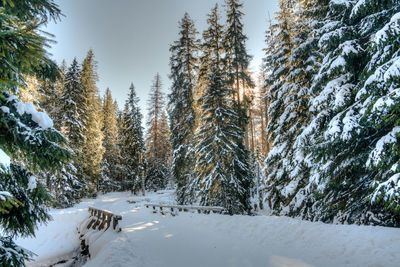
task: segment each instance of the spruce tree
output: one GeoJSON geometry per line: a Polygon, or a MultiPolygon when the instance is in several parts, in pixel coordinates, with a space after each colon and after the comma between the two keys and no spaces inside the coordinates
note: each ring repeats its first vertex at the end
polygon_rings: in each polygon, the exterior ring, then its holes
{"type": "Polygon", "coordinates": [[[139,98],[137,97],[133,82],[129,89],[129,94],[125,104],[125,108],[121,117],[121,145],[122,161],[124,168],[124,181],[126,185],[126,189],[132,189],[135,193],[144,188],[144,175],[146,165],[145,152],[145,145],[143,137],[142,116],[139,106],[139,98]]]}
{"type": "Polygon", "coordinates": [[[230,214],[248,212],[250,208],[250,184],[249,167],[243,142],[243,130],[236,125],[238,117],[233,102],[223,66],[223,55],[224,51],[222,43],[223,32],[218,11],[218,5],[216,5],[208,16],[209,27],[203,34],[204,42],[201,47],[207,54],[207,70],[203,74],[205,88],[204,95],[200,98],[201,104],[200,127],[197,138],[196,152],[198,156],[196,166],[197,177],[193,182],[195,188],[197,188],[200,199],[202,205],[216,205],[225,207],[230,214]]]}
{"type": "Polygon", "coordinates": [[[82,157],[81,157],[85,179],[92,183],[91,190],[98,190],[99,183],[101,179],[101,164],[104,152],[104,148],[102,144],[103,140],[102,126],[101,101],[96,83],[97,79],[98,79],[96,71],[97,64],[94,58],[94,54],[92,50],[89,50],[82,64],[82,68],[80,77],[84,100],[82,104],[83,113],[86,117],[84,121],[84,136],[85,138],[82,149],[82,157]]]}
{"type": "Polygon", "coordinates": [[[315,141],[315,146],[311,153],[318,168],[312,176],[318,178],[319,185],[316,190],[317,199],[314,206],[319,212],[313,216],[319,219],[329,221],[333,220],[345,223],[362,223],[398,226],[400,222],[396,195],[400,191],[395,185],[397,154],[394,149],[397,145],[396,122],[397,112],[390,99],[395,95],[396,81],[399,75],[391,70],[396,69],[396,62],[398,47],[398,19],[399,5],[398,1],[375,1],[371,0],[346,3],[330,2],[328,20],[334,22],[334,27],[329,29],[320,41],[320,47],[325,56],[322,67],[314,82],[313,88],[315,95],[312,101],[313,121],[309,128],[309,138],[315,141]]]}
{"type": "Polygon", "coordinates": [[[22,85],[24,75],[36,75],[40,77],[53,77],[56,72],[55,63],[48,59],[45,48],[49,40],[40,35],[39,25],[50,19],[57,20],[60,15],[59,7],[52,1],[41,0],[32,5],[31,1],[18,1],[18,5],[14,5],[13,1],[2,2],[0,10],[1,31],[0,38],[0,46],[2,53],[0,64],[0,193],[0,224],[2,229],[0,237],[0,263],[4,266],[24,266],[26,260],[33,256],[30,252],[16,245],[12,240],[17,236],[33,236],[38,223],[45,222],[50,218],[44,205],[49,198],[48,194],[43,186],[37,182],[31,171],[54,169],[61,167],[63,161],[67,161],[70,156],[70,151],[62,146],[66,141],[53,127],[53,123],[45,113],[39,112],[29,103],[22,104],[16,95],[18,87],[22,85]],[[23,8],[28,6],[32,8],[23,8]]]}
{"type": "Polygon", "coordinates": [[[286,178],[284,162],[289,150],[285,150],[286,146],[286,140],[280,140],[281,135],[286,133],[281,125],[286,122],[279,118],[283,115],[285,110],[285,97],[289,95],[288,88],[284,83],[289,73],[289,60],[291,51],[293,46],[292,31],[293,10],[290,6],[290,2],[286,0],[279,1],[280,11],[276,13],[276,17],[277,23],[270,26],[266,33],[266,42],[267,46],[266,55],[264,62],[267,75],[264,86],[267,93],[265,97],[266,101],[270,104],[268,112],[269,121],[267,125],[267,132],[269,136],[268,142],[272,144],[273,148],[268,154],[266,162],[266,199],[271,209],[276,210],[280,207],[279,198],[281,191],[281,186],[275,186],[275,181],[280,181],[286,178]]]}
{"type": "MultiPolygon", "coordinates": [[[[303,12],[298,12],[304,19],[304,29],[302,20],[296,20],[296,27],[292,26],[295,40],[288,59],[288,74],[277,88],[274,84],[269,89],[280,88],[275,96],[271,93],[277,104],[272,103],[269,110],[274,122],[279,122],[275,114],[285,114],[279,110],[287,104],[301,103],[285,96],[285,89],[297,88],[292,85],[308,88],[302,96],[309,98],[304,109],[309,111],[299,113],[290,120],[284,117],[279,121],[287,123],[293,121],[299,125],[293,135],[283,134],[292,132],[281,128],[280,123],[270,124],[268,129],[273,131],[274,147],[267,160],[267,198],[276,213],[330,222],[374,224],[399,226],[397,177],[398,147],[396,80],[398,79],[397,62],[399,28],[398,19],[399,5],[397,1],[368,1],[302,1],[303,12]],[[308,55],[322,65],[309,65],[304,57],[308,55]],[[317,45],[313,45],[308,40],[315,37],[319,39],[317,45]],[[299,114],[305,114],[305,120],[299,120],[299,114]],[[309,37],[302,40],[302,34],[309,37]]],[[[275,81],[277,76],[271,76],[275,81]]]]}
{"type": "MultiPolygon", "coordinates": [[[[55,82],[48,78],[40,79],[30,76],[26,78],[26,86],[20,87],[18,93],[22,102],[32,102],[36,108],[47,113],[54,123],[54,127],[59,131],[61,127],[62,121],[60,117],[63,105],[61,101],[61,96],[64,90],[64,86],[66,70],[65,60],[60,68],[59,77],[55,82]]],[[[38,180],[44,184],[49,192],[52,198],[51,204],[56,207],[71,207],[80,197],[82,184],[81,184],[76,175],[76,170],[72,161],[63,165],[63,167],[56,171],[39,171],[34,173],[38,180]]]]}
{"type": "Polygon", "coordinates": [[[84,102],[83,91],[80,80],[80,67],[78,61],[74,58],[71,65],[68,69],[65,75],[64,91],[61,97],[61,122],[62,120],[61,132],[68,140],[70,146],[79,157],[82,151],[82,145],[85,139],[84,134],[85,120],[84,111],[86,107],[84,102]]]}
{"type": "Polygon", "coordinates": [[[159,73],[155,77],[152,85],[148,102],[149,107],[148,110],[148,114],[146,144],[147,173],[146,180],[146,188],[153,190],[163,189],[167,186],[169,177],[169,157],[171,152],[169,149],[169,136],[166,135],[166,129],[165,129],[167,122],[164,109],[165,105],[164,94],[162,91],[162,83],[159,73]]]}
{"type": "Polygon", "coordinates": [[[102,130],[104,138],[103,141],[104,153],[102,165],[102,172],[101,189],[104,191],[110,191],[113,187],[116,188],[116,179],[118,176],[119,168],[118,170],[120,156],[119,145],[118,147],[119,138],[118,133],[117,111],[117,107],[112,98],[111,92],[108,87],[103,98],[102,112],[103,118],[103,126],[102,130]]]}
{"type": "Polygon", "coordinates": [[[198,60],[197,56],[199,49],[199,42],[197,38],[198,31],[195,28],[194,23],[186,12],[179,25],[179,40],[175,41],[170,48],[171,55],[170,60],[171,73],[170,78],[172,81],[171,93],[168,97],[169,100],[168,107],[171,129],[171,144],[173,151],[173,157],[172,172],[177,186],[176,193],[178,203],[183,204],[189,202],[188,192],[187,187],[191,180],[191,174],[195,163],[194,146],[193,140],[194,136],[196,115],[194,104],[194,93],[196,82],[196,71],[198,67],[198,60]]]}
{"type": "Polygon", "coordinates": [[[363,72],[356,99],[362,103],[360,111],[360,124],[364,129],[360,132],[362,137],[368,139],[373,146],[368,148],[368,156],[365,165],[371,174],[368,194],[366,198],[369,208],[363,212],[373,211],[375,216],[369,216],[368,221],[375,223],[396,226],[400,226],[400,194],[399,177],[400,169],[398,164],[400,159],[399,146],[399,105],[399,67],[400,35],[400,21],[399,17],[400,5],[399,1],[358,1],[353,8],[351,15],[353,21],[360,21],[360,30],[362,26],[365,33],[370,33],[374,40],[368,43],[367,50],[369,60],[363,72]],[[373,222],[376,217],[381,222],[373,222]],[[381,20],[385,22],[380,24],[381,20]],[[368,27],[364,27],[365,23],[368,27]]]}
{"type": "Polygon", "coordinates": [[[322,25],[321,20],[324,13],[324,1],[307,0],[294,3],[286,1],[281,1],[281,13],[278,13],[278,24],[271,26],[267,40],[270,45],[277,43],[273,48],[269,47],[266,63],[273,66],[272,71],[266,81],[268,89],[267,100],[271,102],[270,111],[271,117],[268,126],[268,131],[273,139],[273,149],[268,155],[266,162],[267,166],[266,195],[270,205],[279,214],[293,215],[311,213],[308,209],[311,195],[308,186],[311,164],[305,159],[307,142],[301,134],[309,124],[311,116],[309,114],[311,87],[312,81],[320,66],[321,54],[317,49],[319,37],[318,30],[322,25]],[[275,58],[275,52],[280,50],[279,41],[287,43],[285,53],[279,58],[275,58]],[[273,35],[273,31],[279,34],[273,35]],[[281,67],[283,62],[285,68],[281,67]]]}
{"type": "Polygon", "coordinates": [[[312,205],[308,205],[311,210],[302,216],[306,218],[317,220],[347,222],[354,222],[353,219],[361,215],[348,216],[355,211],[359,213],[359,205],[363,205],[359,197],[364,194],[368,185],[357,178],[367,175],[363,162],[363,154],[357,154],[361,146],[367,146],[363,139],[348,144],[349,137],[357,132],[356,128],[357,122],[357,108],[354,104],[354,98],[357,84],[365,62],[366,56],[362,47],[363,41],[359,33],[349,21],[352,3],[346,2],[334,2],[330,1],[327,15],[324,21],[325,27],[321,28],[322,34],[318,44],[319,50],[324,56],[320,70],[313,80],[311,91],[310,108],[312,119],[308,126],[301,135],[302,142],[310,145],[306,158],[310,160],[308,164],[312,166],[308,185],[310,198],[312,205]]]}
{"type": "Polygon", "coordinates": [[[75,156],[73,160],[63,167],[61,172],[56,175],[52,175],[45,180],[51,189],[50,185],[54,185],[55,189],[55,205],[61,207],[69,206],[85,195],[85,191],[87,186],[82,174],[82,165],[80,159],[82,156],[82,148],[85,138],[84,133],[85,117],[83,108],[85,107],[83,95],[83,90],[81,84],[80,72],[81,70],[78,61],[74,58],[68,70],[64,61],[61,70],[61,79],[59,85],[61,94],[58,106],[55,115],[59,118],[60,122],[58,123],[60,132],[67,138],[69,147],[73,150],[75,156]]]}
{"type": "Polygon", "coordinates": [[[246,145],[248,148],[249,143],[248,138],[248,127],[249,113],[248,115],[251,100],[246,92],[248,88],[254,88],[254,84],[248,72],[248,68],[250,63],[251,57],[247,52],[246,45],[247,36],[243,32],[243,25],[242,21],[244,14],[241,10],[243,8],[243,4],[238,0],[225,0],[227,11],[227,27],[224,34],[223,40],[223,44],[225,51],[225,71],[228,76],[226,81],[231,88],[232,95],[236,102],[235,105],[239,116],[238,123],[245,132],[246,145]]]}

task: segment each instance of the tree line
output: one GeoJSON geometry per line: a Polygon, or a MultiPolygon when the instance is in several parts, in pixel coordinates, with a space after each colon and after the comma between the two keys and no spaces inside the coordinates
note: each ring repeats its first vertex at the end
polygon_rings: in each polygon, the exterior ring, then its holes
{"type": "Polygon", "coordinates": [[[120,110],[109,89],[101,96],[96,85],[97,77],[96,69],[97,65],[93,51],[89,50],[85,58],[80,65],[75,57],[68,68],[65,61],[59,66],[60,78],[55,82],[45,79],[40,79],[33,77],[28,77],[26,85],[20,89],[21,101],[26,102],[34,100],[37,109],[45,111],[55,122],[54,126],[68,141],[68,145],[73,155],[73,159],[58,172],[43,172],[39,178],[45,183],[49,191],[54,197],[53,205],[57,207],[67,207],[72,205],[81,198],[85,196],[94,196],[99,192],[131,190],[135,193],[166,188],[170,179],[170,160],[169,129],[165,107],[165,103],[160,74],[155,76],[149,95],[148,106],[148,130],[145,136],[142,124],[143,116],[139,107],[139,102],[134,85],[130,85],[128,94],[124,107],[120,110]]]}
{"type": "Polygon", "coordinates": [[[305,219],[331,222],[400,226],[399,149],[398,115],[399,100],[397,92],[399,84],[399,20],[400,2],[374,0],[352,1],[307,0],[303,1],[280,0],[276,20],[266,32],[265,83],[265,100],[269,103],[267,131],[273,149],[268,154],[265,162],[266,177],[263,191],[267,204],[274,214],[294,216],[299,216],[305,219]]]}
{"type": "Polygon", "coordinates": [[[250,212],[250,203],[266,206],[272,214],[293,216],[311,220],[330,222],[398,226],[400,222],[399,211],[399,160],[398,99],[397,94],[399,71],[399,2],[371,0],[349,1],[280,0],[275,19],[267,28],[265,55],[256,86],[248,69],[250,58],[246,51],[246,37],[243,32],[242,5],[238,0],[225,0],[226,21],[222,22],[216,5],[208,16],[208,29],[203,32],[201,41],[188,13],[184,16],[179,25],[179,38],[171,47],[171,75],[172,85],[169,104],[173,161],[172,169],[177,185],[177,198],[180,203],[191,203],[198,198],[203,205],[222,205],[232,213],[250,212]]]}
{"type": "Polygon", "coordinates": [[[200,39],[192,19],[186,13],[179,23],[178,39],[170,46],[171,90],[167,96],[163,93],[162,82],[158,73],[153,80],[148,105],[147,133],[142,127],[142,118],[134,85],[130,86],[124,108],[119,109],[109,90],[101,98],[97,85],[96,63],[93,51],[89,51],[81,64],[75,58],[69,67],[64,63],[59,66],[49,58],[46,49],[51,41],[38,28],[50,20],[59,21],[62,12],[52,0],[8,0],[0,4],[0,32],[0,146],[0,260],[3,265],[20,266],[33,255],[13,242],[13,237],[33,235],[36,225],[49,219],[46,206],[68,207],[84,196],[94,196],[98,191],[131,190],[138,192],[175,186],[177,201],[181,204],[223,205],[230,214],[248,214],[259,208],[266,208],[272,213],[328,222],[399,226],[400,167],[399,163],[399,93],[400,3],[396,0],[369,0],[347,1],[325,0],[279,0],[280,9],[266,31],[265,57],[256,83],[249,69],[251,57],[246,50],[246,36],[243,31],[243,4],[238,0],[226,0],[224,20],[217,5],[208,13],[207,26],[200,39]]]}

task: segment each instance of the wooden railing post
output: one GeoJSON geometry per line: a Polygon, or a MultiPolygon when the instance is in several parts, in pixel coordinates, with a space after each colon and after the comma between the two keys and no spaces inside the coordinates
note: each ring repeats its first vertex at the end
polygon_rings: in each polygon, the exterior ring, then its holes
{"type": "Polygon", "coordinates": [[[88,207],[89,214],[90,214],[92,219],[87,226],[87,229],[91,229],[90,228],[99,230],[103,230],[103,229],[107,230],[111,225],[111,221],[112,221],[114,230],[121,231],[121,230],[118,226],[118,221],[122,219],[122,216],[118,215],[116,215],[107,211],[98,209],[92,207],[88,207]]]}

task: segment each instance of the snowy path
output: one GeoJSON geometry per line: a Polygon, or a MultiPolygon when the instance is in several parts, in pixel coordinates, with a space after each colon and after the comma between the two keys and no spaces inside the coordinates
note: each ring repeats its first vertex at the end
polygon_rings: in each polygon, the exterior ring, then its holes
{"type": "MultiPolygon", "coordinates": [[[[284,217],[262,216],[243,216],[207,215],[181,212],[178,216],[155,214],[149,209],[143,207],[144,202],[174,203],[171,191],[163,194],[152,194],[143,198],[131,196],[130,193],[111,193],[94,200],[86,201],[75,208],[59,211],[57,215],[53,214],[56,220],[47,227],[42,227],[38,233],[38,240],[20,240],[19,244],[23,245],[39,254],[39,261],[45,258],[39,253],[59,243],[50,235],[58,225],[60,230],[71,229],[67,226],[83,216],[88,205],[110,210],[115,213],[121,214],[123,218],[120,222],[122,232],[107,231],[90,245],[91,260],[85,265],[94,267],[103,266],[172,266],[176,267],[185,266],[331,266],[398,266],[400,259],[400,229],[379,227],[338,225],[330,225],[319,223],[313,223],[284,217]],[[127,204],[127,199],[139,201],[135,204],[127,204]]],[[[62,254],[62,248],[57,253],[62,254]]]]}

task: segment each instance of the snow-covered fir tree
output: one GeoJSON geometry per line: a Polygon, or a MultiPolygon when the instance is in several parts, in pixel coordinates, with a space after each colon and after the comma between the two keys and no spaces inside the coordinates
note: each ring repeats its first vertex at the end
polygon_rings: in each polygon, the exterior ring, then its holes
{"type": "MultiPolygon", "coordinates": [[[[351,13],[351,20],[359,21],[359,28],[365,35],[370,36],[372,40],[366,48],[369,60],[364,70],[355,100],[363,103],[360,112],[360,123],[364,128],[361,132],[361,137],[370,141],[368,148],[368,156],[365,166],[370,173],[369,178],[369,194],[365,200],[370,205],[367,211],[371,210],[382,222],[377,222],[395,226],[400,226],[400,180],[399,125],[399,105],[400,51],[400,3],[396,1],[358,1],[354,6],[351,13]],[[383,216],[377,216],[383,213],[383,216]]],[[[374,217],[370,216],[368,220],[374,222],[374,217]]]]}
{"type": "MultiPolygon", "coordinates": [[[[268,156],[267,162],[267,200],[276,213],[332,222],[394,225],[399,225],[398,207],[397,166],[398,156],[396,152],[397,143],[396,82],[398,78],[397,56],[398,50],[399,20],[397,15],[400,7],[397,1],[296,1],[290,6],[294,13],[294,25],[289,28],[293,41],[284,65],[288,74],[283,77],[274,75],[284,69],[276,65],[267,81],[274,81],[270,87],[269,96],[273,101],[269,110],[272,120],[268,127],[274,141],[274,148],[268,156]],[[297,87],[295,98],[288,93],[297,87]],[[318,37],[318,44],[314,39],[318,37]]],[[[280,30],[272,39],[276,44],[279,40],[280,30]]],[[[270,62],[277,62],[271,53],[270,62]]]]}
{"type": "Polygon", "coordinates": [[[307,213],[307,202],[309,193],[308,182],[311,165],[305,160],[306,144],[300,135],[309,124],[310,119],[309,110],[310,89],[312,80],[320,65],[321,55],[317,48],[319,36],[317,30],[321,25],[321,17],[324,11],[323,1],[308,0],[295,2],[281,1],[281,13],[278,13],[278,24],[272,25],[267,37],[268,46],[279,40],[285,44],[285,52],[279,59],[275,57],[280,45],[269,47],[266,62],[268,67],[273,66],[265,85],[269,90],[266,97],[271,103],[269,109],[271,118],[268,124],[268,131],[271,135],[274,148],[269,154],[266,162],[267,166],[266,195],[269,203],[274,210],[280,214],[290,214],[307,213]],[[284,63],[284,69],[278,62],[284,63]],[[273,35],[274,31],[278,34],[273,35]]]}
{"type": "Polygon", "coordinates": [[[30,171],[56,169],[62,167],[62,162],[66,162],[70,156],[70,151],[62,146],[67,141],[53,127],[53,121],[44,113],[38,112],[31,103],[21,103],[16,95],[18,88],[24,83],[23,76],[39,74],[43,77],[54,74],[55,64],[48,59],[45,48],[49,41],[40,34],[39,25],[51,19],[56,21],[60,15],[58,7],[53,1],[42,0],[33,5],[28,1],[18,1],[18,5],[14,5],[13,1],[4,2],[0,11],[1,30],[0,39],[0,48],[2,52],[2,58],[0,62],[0,133],[0,225],[2,229],[0,236],[0,262],[2,266],[25,266],[25,260],[31,257],[32,253],[16,245],[12,239],[18,236],[33,236],[37,223],[46,222],[49,218],[44,203],[50,198],[44,187],[30,171]]]}
{"type": "Polygon", "coordinates": [[[284,161],[290,148],[286,149],[286,140],[280,140],[286,133],[283,128],[285,120],[279,120],[282,115],[288,116],[291,114],[284,114],[285,108],[285,98],[288,94],[288,86],[286,86],[285,81],[289,73],[289,59],[293,44],[291,28],[293,17],[293,11],[291,7],[291,1],[279,0],[280,11],[276,13],[276,23],[271,25],[266,33],[266,55],[264,62],[267,74],[264,86],[267,93],[265,97],[270,104],[268,111],[269,121],[267,125],[267,132],[269,136],[268,142],[274,147],[268,154],[266,165],[266,199],[269,205],[272,209],[276,210],[280,207],[279,198],[274,196],[279,196],[282,188],[271,183],[279,182],[284,179],[284,161]]]}
{"type": "Polygon", "coordinates": [[[168,123],[165,113],[165,97],[162,91],[162,83],[159,73],[155,77],[152,85],[148,102],[148,116],[147,125],[148,127],[146,137],[146,155],[147,163],[146,188],[154,190],[165,188],[169,182],[170,176],[170,168],[169,159],[171,154],[169,140],[169,134],[164,127],[169,124],[168,123]]]}
{"type": "Polygon", "coordinates": [[[194,102],[194,92],[197,78],[196,73],[198,66],[198,62],[199,40],[196,38],[198,33],[192,20],[186,12],[179,25],[179,39],[173,43],[170,48],[171,55],[170,60],[171,71],[170,78],[172,81],[171,93],[168,97],[169,101],[168,106],[168,111],[170,120],[171,130],[170,140],[173,151],[173,158],[172,171],[177,188],[176,193],[178,203],[183,204],[189,202],[187,187],[191,180],[192,169],[195,163],[194,144],[194,136],[196,116],[194,102]]]}
{"type": "Polygon", "coordinates": [[[65,75],[64,88],[61,98],[61,122],[62,120],[61,132],[68,140],[70,146],[79,157],[82,151],[82,145],[84,141],[84,128],[85,122],[84,109],[85,105],[83,95],[83,91],[80,80],[80,66],[76,58],[74,58],[65,75]]]}
{"type": "Polygon", "coordinates": [[[129,94],[125,104],[125,108],[121,116],[121,152],[124,175],[121,182],[125,185],[125,189],[132,189],[135,193],[144,188],[144,179],[146,163],[145,152],[145,146],[143,134],[142,120],[143,116],[140,111],[139,104],[139,99],[136,94],[135,87],[132,83],[129,89],[129,94]]]}
{"type": "Polygon", "coordinates": [[[325,56],[321,69],[314,81],[311,107],[314,117],[308,131],[310,140],[315,140],[315,145],[312,151],[313,160],[318,163],[318,167],[311,177],[319,182],[316,192],[317,197],[313,217],[324,220],[335,220],[340,222],[378,224],[399,226],[398,203],[396,199],[399,189],[391,179],[396,173],[395,164],[399,156],[393,149],[397,144],[396,129],[397,114],[390,101],[386,105],[385,98],[390,100],[398,78],[397,56],[398,50],[398,13],[400,7],[398,1],[346,1],[340,2],[330,1],[329,12],[327,19],[331,21],[331,27],[321,38],[320,47],[325,56]],[[385,37],[381,40],[379,36],[392,36],[390,41],[386,42],[385,37]]]}
{"type": "Polygon", "coordinates": [[[203,73],[204,92],[200,100],[201,104],[200,127],[197,138],[196,152],[198,156],[196,164],[196,177],[192,183],[192,187],[198,190],[198,194],[202,205],[216,205],[225,207],[230,214],[248,212],[250,208],[250,174],[243,137],[243,129],[237,125],[238,115],[235,108],[226,74],[224,70],[224,61],[223,57],[224,51],[222,40],[223,36],[223,29],[220,23],[220,16],[218,12],[218,5],[216,5],[208,16],[209,27],[203,34],[204,41],[201,48],[208,57],[203,57],[202,65],[208,67],[203,73]]]}

